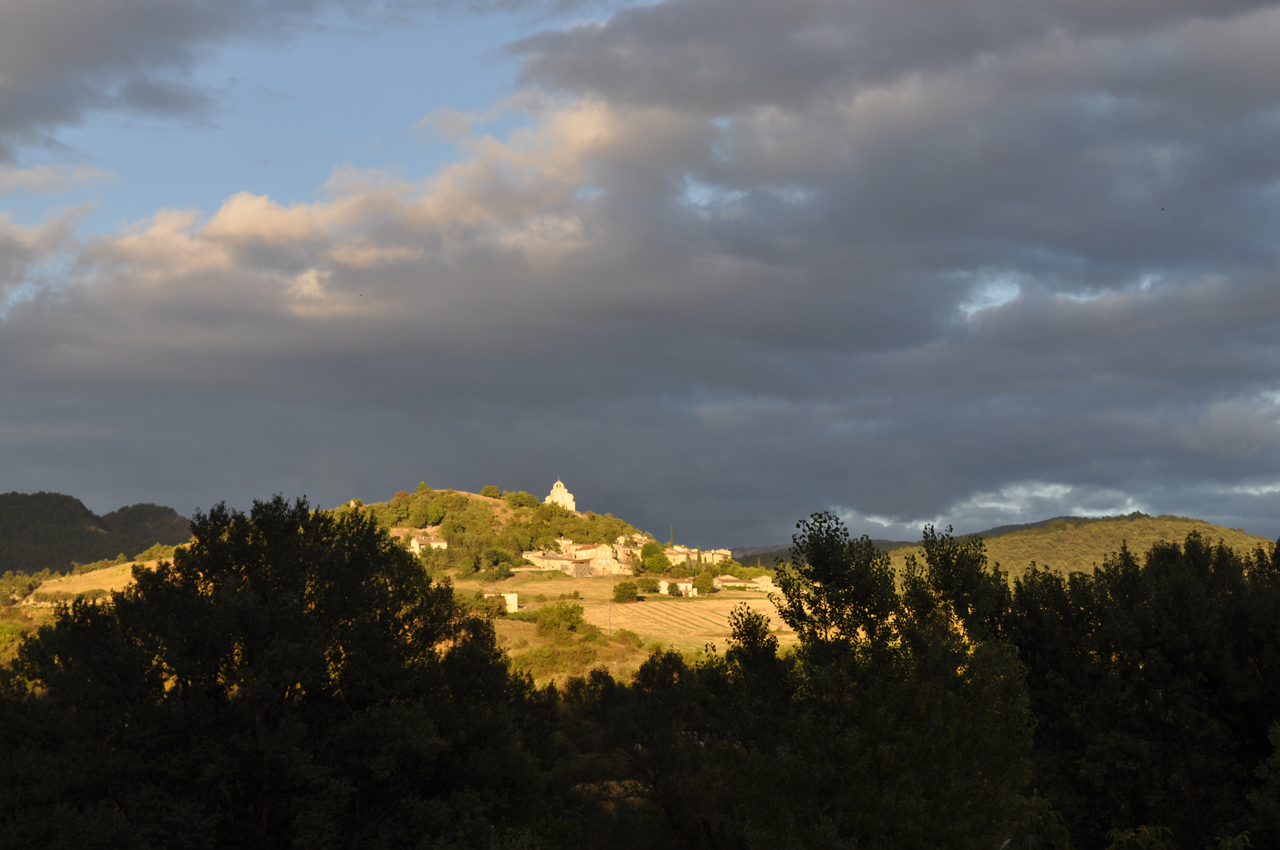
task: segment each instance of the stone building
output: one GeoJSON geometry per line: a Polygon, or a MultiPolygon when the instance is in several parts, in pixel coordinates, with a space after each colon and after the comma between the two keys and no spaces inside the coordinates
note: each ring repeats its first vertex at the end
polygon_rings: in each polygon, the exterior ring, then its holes
{"type": "Polygon", "coordinates": [[[539,569],[556,569],[572,577],[583,577],[633,574],[631,567],[619,560],[614,546],[607,544],[576,544],[568,538],[557,538],[557,548],[531,551],[524,553],[523,557],[539,569]]]}
{"type": "Polygon", "coordinates": [[[556,504],[570,511],[576,511],[574,496],[569,492],[561,480],[557,479],[549,495],[544,499],[544,503],[549,504],[556,504]]]}
{"type": "Polygon", "coordinates": [[[699,563],[711,565],[731,560],[730,550],[726,549],[703,550],[694,549],[681,545],[664,548],[664,553],[672,564],[699,563]]]}
{"type": "Polygon", "coordinates": [[[433,549],[438,549],[443,550],[448,548],[448,543],[444,539],[433,537],[418,537],[416,536],[411,538],[409,545],[410,551],[419,556],[422,552],[433,549]]]}
{"type": "Polygon", "coordinates": [[[684,579],[674,580],[663,579],[658,581],[660,594],[665,595],[691,597],[696,597],[698,593],[691,580],[684,579]]]}
{"type": "Polygon", "coordinates": [[[422,529],[406,527],[394,527],[389,530],[390,535],[394,540],[401,541],[407,538],[409,551],[418,556],[423,552],[432,549],[448,549],[448,543],[428,529],[422,529]]]}

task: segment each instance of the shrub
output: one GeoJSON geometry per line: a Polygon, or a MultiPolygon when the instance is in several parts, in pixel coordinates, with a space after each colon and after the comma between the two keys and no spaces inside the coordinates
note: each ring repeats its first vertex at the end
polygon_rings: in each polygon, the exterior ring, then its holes
{"type": "Polygon", "coordinates": [[[503,499],[510,508],[515,509],[523,507],[531,508],[535,508],[542,504],[541,500],[534,495],[524,491],[510,492],[503,493],[503,499]]]}
{"type": "Polygon", "coordinates": [[[481,571],[476,576],[486,582],[496,582],[511,578],[514,574],[512,570],[508,564],[499,564],[481,571]]]}
{"type": "Polygon", "coordinates": [[[565,675],[582,674],[598,661],[595,649],[589,644],[577,642],[572,644],[534,648],[512,656],[511,661],[512,667],[539,679],[548,678],[556,674],[565,675]]]}
{"type": "Polygon", "coordinates": [[[553,635],[579,631],[584,627],[583,609],[582,605],[565,602],[557,602],[537,610],[537,630],[540,635],[553,635]]]}
{"type": "Polygon", "coordinates": [[[175,546],[167,546],[161,543],[157,543],[137,555],[132,559],[139,562],[169,560],[173,558],[175,550],[175,546]]]}
{"type": "Polygon", "coordinates": [[[489,498],[500,498],[501,492],[497,486],[491,485],[487,485],[481,488],[480,495],[489,498]]]}
{"type": "Polygon", "coordinates": [[[643,647],[643,639],[635,633],[627,629],[617,629],[613,635],[613,641],[635,649],[639,649],[643,647]]]}
{"type": "MultiPolygon", "coordinates": [[[[72,574],[82,574],[128,563],[130,560],[124,553],[120,553],[113,559],[105,559],[85,564],[75,564],[72,570],[72,574]]],[[[173,547],[169,547],[171,553],[173,547]]]]}
{"type": "Polygon", "coordinates": [[[637,601],[638,589],[636,582],[625,581],[614,585],[612,601],[616,603],[624,603],[633,602],[637,601]]]}

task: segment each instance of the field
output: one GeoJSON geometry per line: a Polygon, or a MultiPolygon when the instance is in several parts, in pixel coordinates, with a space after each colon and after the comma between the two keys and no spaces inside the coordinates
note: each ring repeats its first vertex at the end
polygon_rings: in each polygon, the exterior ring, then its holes
{"type": "Polygon", "coordinates": [[[647,594],[640,603],[612,604],[613,586],[626,577],[570,578],[558,572],[523,573],[493,585],[470,580],[457,582],[457,590],[466,596],[479,592],[518,592],[521,611],[533,611],[564,598],[583,607],[584,620],[600,630],[602,640],[579,641],[568,647],[538,634],[534,623],[499,618],[495,625],[503,647],[509,651],[516,664],[530,670],[539,682],[584,673],[598,665],[616,676],[629,676],[653,648],[671,648],[694,656],[711,643],[722,653],[727,647],[729,612],[740,601],[769,616],[784,648],[796,641],[793,633],[782,625],[766,594],[754,591],[724,591],[708,597],[676,598],[647,594]],[[636,636],[634,641],[620,639],[619,634],[636,636]]]}
{"type": "MultiPolygon", "coordinates": [[[[1078,521],[1058,520],[1036,528],[1019,530],[985,540],[988,560],[999,563],[1013,578],[1021,577],[1031,562],[1065,572],[1080,571],[1090,572],[1125,543],[1140,560],[1154,543],[1161,541],[1182,543],[1190,531],[1197,530],[1208,540],[1215,543],[1221,540],[1243,556],[1259,546],[1269,551],[1272,541],[1234,529],[1229,529],[1199,520],[1165,515],[1157,517],[1137,516],[1078,521]]],[[[894,567],[901,573],[907,554],[922,555],[919,547],[903,547],[892,551],[890,555],[894,567]]]]}
{"type": "MultiPolygon", "coordinates": [[[[77,594],[96,589],[111,591],[120,590],[132,583],[133,562],[76,575],[69,575],[47,580],[40,585],[37,592],[44,593],[63,592],[77,594]]],[[[156,562],[152,561],[143,565],[149,568],[155,566],[156,562]]]]}

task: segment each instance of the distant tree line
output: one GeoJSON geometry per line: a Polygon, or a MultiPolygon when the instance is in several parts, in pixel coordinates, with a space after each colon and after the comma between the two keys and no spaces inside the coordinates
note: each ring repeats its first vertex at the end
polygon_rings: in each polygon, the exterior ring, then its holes
{"type": "MultiPolygon", "coordinates": [[[[775,848],[1174,848],[1276,846],[1280,793],[1280,646],[1280,563],[1275,550],[1238,553],[1193,536],[1137,556],[1122,550],[1090,576],[1033,571],[1013,584],[985,558],[982,543],[926,529],[921,554],[898,576],[870,539],[851,539],[837,517],[818,513],[799,524],[788,566],[777,573],[779,616],[799,637],[798,647],[783,653],[770,619],[744,605],[733,610],[729,644],[693,660],[657,649],[628,682],[601,671],[538,689],[497,647],[492,620],[432,577],[364,511],[326,512],[276,497],[244,515],[221,506],[193,518],[194,542],[101,605],[75,601],[25,643],[0,680],[0,847],[775,848]]],[[[575,603],[564,599],[531,615],[544,635],[595,633],[575,603]]]]}

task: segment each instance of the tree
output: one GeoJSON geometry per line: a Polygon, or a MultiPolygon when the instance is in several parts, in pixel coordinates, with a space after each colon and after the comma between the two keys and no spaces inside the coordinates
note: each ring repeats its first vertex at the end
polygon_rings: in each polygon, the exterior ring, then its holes
{"type": "Polygon", "coordinates": [[[823,511],[797,523],[799,533],[794,536],[790,568],[778,572],[776,581],[780,591],[778,610],[783,620],[796,631],[805,651],[824,653],[847,650],[864,643],[883,645],[891,635],[891,619],[898,608],[898,598],[888,556],[877,549],[867,536],[852,541],[842,522],[832,514],[823,511]]]}
{"type": "Polygon", "coordinates": [[[74,603],[22,647],[15,671],[36,687],[28,694],[5,693],[0,710],[26,716],[31,733],[12,746],[0,780],[0,844],[182,846],[405,845],[428,835],[456,837],[464,822],[490,835],[541,786],[539,761],[521,742],[547,712],[526,680],[510,676],[489,622],[460,608],[449,584],[437,584],[366,515],[349,511],[337,516],[279,498],[256,503],[249,516],[219,506],[193,519],[194,542],[152,570],[134,569],[135,584],[102,606],[74,603]],[[12,795],[35,764],[44,784],[12,795]]]}
{"type": "Polygon", "coordinates": [[[1063,814],[1053,809],[1050,801],[1037,795],[1025,799],[1019,799],[1014,815],[1006,824],[1003,831],[1004,840],[999,850],[1072,850],[1070,835],[1063,822],[1063,814]]]}
{"type": "Polygon", "coordinates": [[[619,833],[643,835],[644,846],[892,848],[910,850],[990,846],[1027,773],[1031,726],[1020,669],[1011,650],[997,641],[970,641],[926,582],[919,591],[933,602],[914,611],[901,601],[889,562],[866,540],[852,541],[837,517],[817,513],[801,524],[778,610],[801,638],[800,650],[781,657],[767,618],[740,605],[730,616],[732,633],[725,658],[712,651],[698,664],[679,663],[667,653],[654,654],[627,686],[602,671],[566,687],[566,713],[582,726],[571,735],[583,745],[591,771],[570,780],[608,797],[619,833]]]}
{"type": "Polygon", "coordinates": [[[1218,837],[1248,830],[1261,847],[1280,842],[1274,811],[1269,817],[1265,789],[1250,781],[1272,749],[1267,731],[1278,719],[1275,694],[1280,693],[1280,648],[1275,625],[1280,619],[1280,566],[1275,548],[1243,556],[1191,533],[1182,544],[1158,543],[1141,558],[1124,547],[1089,574],[1032,570],[1015,582],[1011,606],[1000,628],[1023,662],[1036,725],[1034,783],[1060,800],[1068,827],[1081,846],[1105,846],[1102,829],[1160,823],[1171,828],[1179,847],[1204,847],[1218,837]]]}
{"type": "Polygon", "coordinates": [[[670,571],[672,566],[670,561],[665,554],[661,545],[655,541],[648,541],[641,547],[641,559],[644,570],[651,573],[664,574],[670,571]]]}
{"type": "Polygon", "coordinates": [[[503,494],[503,499],[510,508],[515,509],[523,507],[528,508],[536,508],[542,503],[539,498],[525,491],[520,491],[512,492],[508,491],[503,494]]]}
{"type": "Polygon", "coordinates": [[[497,486],[493,485],[487,485],[481,488],[480,495],[489,498],[500,498],[501,492],[497,486]]]}
{"type": "Polygon", "coordinates": [[[710,595],[714,590],[714,578],[710,572],[703,571],[696,576],[693,580],[693,586],[699,595],[710,595]]]}
{"type": "Polygon", "coordinates": [[[612,601],[616,603],[627,603],[637,601],[638,591],[638,587],[635,582],[626,581],[618,583],[614,586],[613,591],[612,601]]]}

